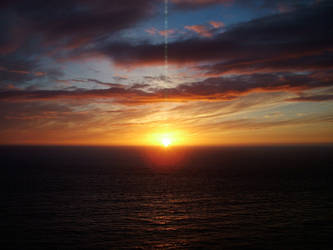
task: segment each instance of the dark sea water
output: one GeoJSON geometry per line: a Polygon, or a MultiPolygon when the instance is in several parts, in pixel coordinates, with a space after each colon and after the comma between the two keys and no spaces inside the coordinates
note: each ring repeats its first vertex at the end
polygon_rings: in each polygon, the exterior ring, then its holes
{"type": "Polygon", "coordinates": [[[164,149],[160,148],[108,147],[18,147],[0,147],[1,166],[0,249],[144,249],[163,248],[204,249],[333,249],[333,146],[247,147],[182,148],[164,149]]]}

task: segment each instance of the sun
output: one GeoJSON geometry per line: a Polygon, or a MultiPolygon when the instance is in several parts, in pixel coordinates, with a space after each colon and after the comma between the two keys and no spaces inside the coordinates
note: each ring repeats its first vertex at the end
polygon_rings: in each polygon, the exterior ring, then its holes
{"type": "Polygon", "coordinates": [[[177,130],[167,131],[162,131],[164,130],[160,131],[154,131],[148,134],[146,138],[146,143],[147,145],[158,146],[165,148],[182,145],[184,144],[184,139],[183,134],[185,133],[182,133],[177,130]]]}
{"type": "Polygon", "coordinates": [[[162,138],[162,141],[161,141],[164,147],[167,147],[171,145],[171,143],[172,143],[170,138],[166,137],[162,138]]]}

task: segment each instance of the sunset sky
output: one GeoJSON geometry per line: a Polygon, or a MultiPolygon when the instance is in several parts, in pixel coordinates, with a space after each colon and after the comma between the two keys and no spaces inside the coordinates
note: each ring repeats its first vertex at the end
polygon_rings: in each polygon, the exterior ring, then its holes
{"type": "Polygon", "coordinates": [[[169,0],[167,16],[164,0],[55,0],[0,1],[0,144],[146,145],[160,144],[163,138],[169,138],[174,145],[210,145],[300,143],[333,143],[333,1],[318,0],[169,0]],[[165,66],[165,38],[166,34],[168,62],[167,70],[165,66]]]}

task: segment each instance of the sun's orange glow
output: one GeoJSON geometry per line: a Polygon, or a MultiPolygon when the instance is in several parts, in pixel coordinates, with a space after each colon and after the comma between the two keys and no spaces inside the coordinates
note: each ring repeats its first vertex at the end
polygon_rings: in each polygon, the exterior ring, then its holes
{"type": "Polygon", "coordinates": [[[178,146],[187,145],[191,144],[191,141],[186,131],[178,129],[174,127],[170,127],[166,129],[164,128],[160,128],[149,131],[150,132],[143,136],[145,137],[138,138],[144,145],[161,146],[165,148],[167,148],[171,146],[178,146]]]}

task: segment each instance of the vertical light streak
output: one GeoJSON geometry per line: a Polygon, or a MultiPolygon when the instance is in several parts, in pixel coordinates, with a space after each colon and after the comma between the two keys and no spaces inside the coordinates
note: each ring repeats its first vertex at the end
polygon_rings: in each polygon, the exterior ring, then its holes
{"type": "Polygon", "coordinates": [[[164,36],[164,75],[165,81],[167,81],[168,75],[168,0],[164,0],[164,36]]]}
{"type": "MultiPolygon", "coordinates": [[[[167,85],[168,78],[168,0],[164,0],[164,76],[165,88],[168,84],[167,85]]],[[[168,112],[167,114],[165,110],[164,113],[165,113],[164,117],[165,121],[169,120],[168,119],[168,112]]],[[[165,130],[168,131],[168,123],[165,124],[165,122],[164,122],[165,130]]],[[[164,101],[167,101],[167,95],[165,92],[164,97],[164,101]]]]}

